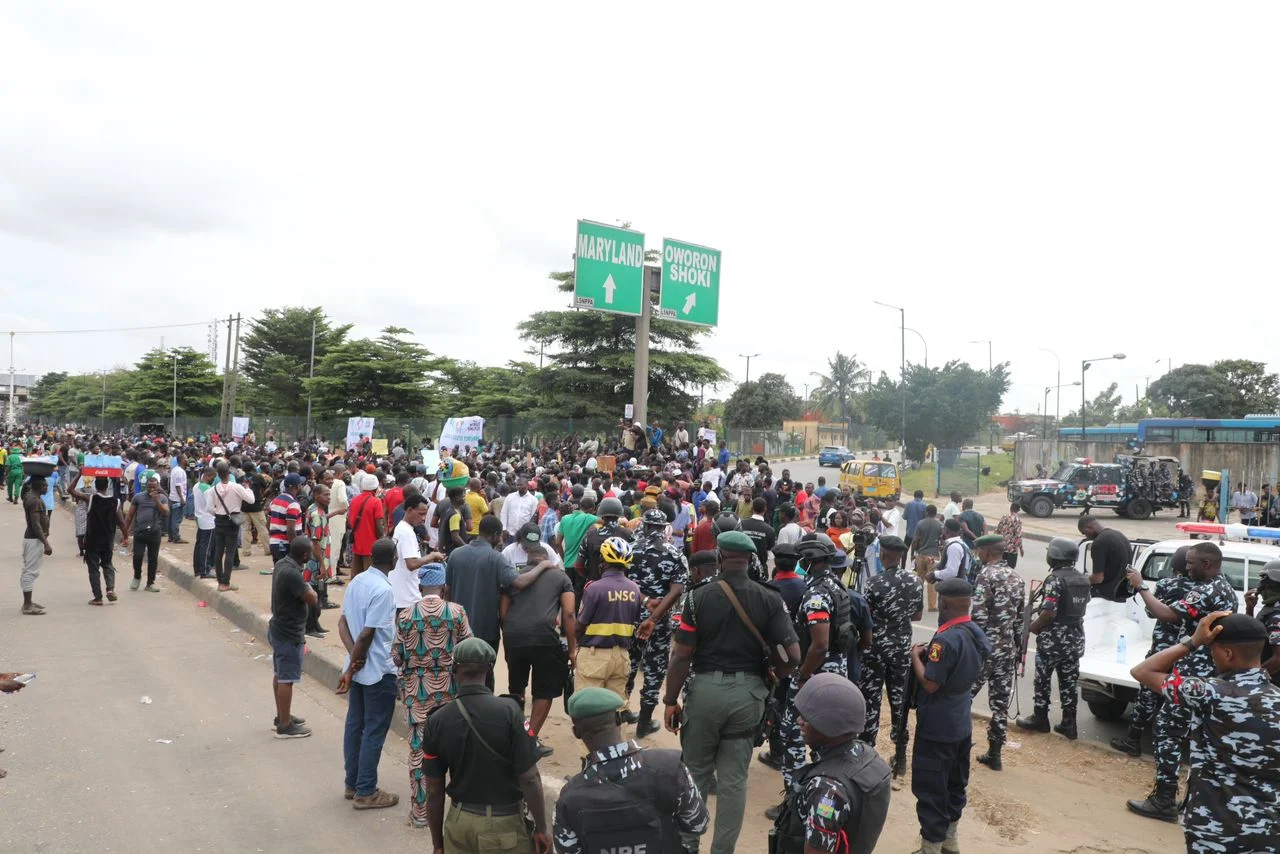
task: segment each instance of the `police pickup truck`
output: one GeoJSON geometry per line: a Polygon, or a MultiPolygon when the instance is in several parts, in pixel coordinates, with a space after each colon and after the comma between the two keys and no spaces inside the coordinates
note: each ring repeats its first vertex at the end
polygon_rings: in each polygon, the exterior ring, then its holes
{"type": "MultiPolygon", "coordinates": [[[[1121,603],[1095,598],[1090,601],[1084,619],[1086,646],[1080,665],[1079,691],[1094,717],[1110,721],[1121,720],[1129,704],[1137,698],[1140,687],[1130,674],[1131,668],[1146,658],[1155,622],[1137,595],[1121,603]]],[[[1222,573],[1238,593],[1240,612],[1244,611],[1244,591],[1257,586],[1260,571],[1267,562],[1280,557],[1280,546],[1215,537],[1223,553],[1222,573]]],[[[1191,539],[1173,539],[1155,542],[1148,540],[1134,540],[1132,564],[1153,587],[1155,582],[1172,574],[1171,558],[1179,548],[1206,541],[1191,539]]],[[[1082,573],[1090,574],[1090,542],[1084,541],[1077,567],[1082,573]]]]}

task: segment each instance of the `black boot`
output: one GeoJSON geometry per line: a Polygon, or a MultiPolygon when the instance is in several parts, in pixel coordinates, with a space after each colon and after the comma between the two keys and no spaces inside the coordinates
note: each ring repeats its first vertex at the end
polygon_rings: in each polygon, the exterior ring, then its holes
{"type": "Polygon", "coordinates": [[[977,757],[977,761],[995,771],[1000,771],[1003,769],[1001,755],[1001,744],[989,741],[988,747],[988,751],[984,754],[977,757]]]}
{"type": "Polygon", "coordinates": [[[764,814],[766,818],[775,822],[787,803],[785,798],[780,803],[767,809],[764,814]]]}
{"type": "Polygon", "coordinates": [[[1016,725],[1021,729],[1037,732],[1048,733],[1051,728],[1050,722],[1047,715],[1047,711],[1035,710],[1031,716],[1022,717],[1016,720],[1016,725]]]}
{"type": "Polygon", "coordinates": [[[1075,715],[1068,716],[1064,715],[1061,723],[1053,727],[1054,731],[1062,735],[1069,740],[1076,740],[1078,737],[1077,725],[1075,715]]]}
{"type": "Polygon", "coordinates": [[[782,756],[782,751],[771,747],[769,751],[757,755],[758,761],[775,770],[781,771],[783,767],[782,756]]]}
{"type": "Polygon", "coordinates": [[[1178,812],[1175,800],[1176,796],[1176,786],[1157,783],[1154,789],[1145,800],[1127,800],[1127,806],[1129,810],[1140,815],[1169,822],[1178,822],[1178,812]]]}
{"type": "Polygon", "coordinates": [[[1140,757],[1142,754],[1142,747],[1141,743],[1142,735],[1142,730],[1131,727],[1128,733],[1125,737],[1118,737],[1111,739],[1110,744],[1113,749],[1134,757],[1140,757]]]}
{"type": "Polygon", "coordinates": [[[635,735],[635,739],[641,739],[661,730],[661,726],[652,719],[653,710],[642,707],[637,723],[635,735]]]}

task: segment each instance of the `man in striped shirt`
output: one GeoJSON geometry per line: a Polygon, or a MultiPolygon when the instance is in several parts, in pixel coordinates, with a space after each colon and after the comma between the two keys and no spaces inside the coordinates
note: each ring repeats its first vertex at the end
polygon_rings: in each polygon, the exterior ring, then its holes
{"type": "MultiPolygon", "coordinates": [[[[281,492],[270,503],[268,516],[269,542],[273,563],[288,555],[290,543],[298,533],[302,517],[301,507],[297,499],[304,481],[302,477],[295,473],[291,473],[283,480],[281,492]]],[[[272,574],[267,570],[262,570],[260,574],[272,574]]]]}

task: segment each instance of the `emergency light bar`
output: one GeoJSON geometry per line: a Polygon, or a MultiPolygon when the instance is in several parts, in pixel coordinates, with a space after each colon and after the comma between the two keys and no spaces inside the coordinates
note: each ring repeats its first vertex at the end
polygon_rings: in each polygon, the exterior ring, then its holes
{"type": "Polygon", "coordinates": [[[1257,526],[1248,526],[1241,524],[1224,524],[1193,522],[1179,522],[1175,526],[1178,530],[1189,533],[1217,536],[1232,540],[1258,539],[1273,540],[1280,540],[1280,528],[1257,526]]]}

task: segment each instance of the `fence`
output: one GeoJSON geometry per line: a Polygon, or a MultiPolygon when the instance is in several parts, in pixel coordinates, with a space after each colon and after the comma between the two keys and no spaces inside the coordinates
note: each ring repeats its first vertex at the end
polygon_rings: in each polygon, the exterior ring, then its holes
{"type": "Polygon", "coordinates": [[[783,432],[790,434],[788,445],[800,445],[802,449],[799,453],[815,453],[824,445],[845,446],[855,451],[864,450],[880,450],[890,447],[889,441],[882,432],[871,426],[862,424],[826,423],[811,421],[792,420],[783,422],[783,432]]]}
{"type": "MultiPolygon", "coordinates": [[[[1142,453],[1151,456],[1168,456],[1178,458],[1182,467],[1199,489],[1200,471],[1230,469],[1232,485],[1249,484],[1255,488],[1262,483],[1276,483],[1280,470],[1280,443],[1146,443],[1142,453]]],[[[1040,462],[1051,475],[1060,462],[1083,457],[1099,462],[1112,462],[1116,454],[1131,453],[1123,443],[1070,441],[1046,439],[1031,439],[1017,441],[1014,458],[1014,479],[1034,477],[1036,464],[1040,462]]]]}
{"type": "Polygon", "coordinates": [[[947,495],[953,492],[959,492],[965,495],[978,495],[981,490],[980,483],[981,467],[979,451],[947,449],[935,449],[935,495],[947,495]]]}

